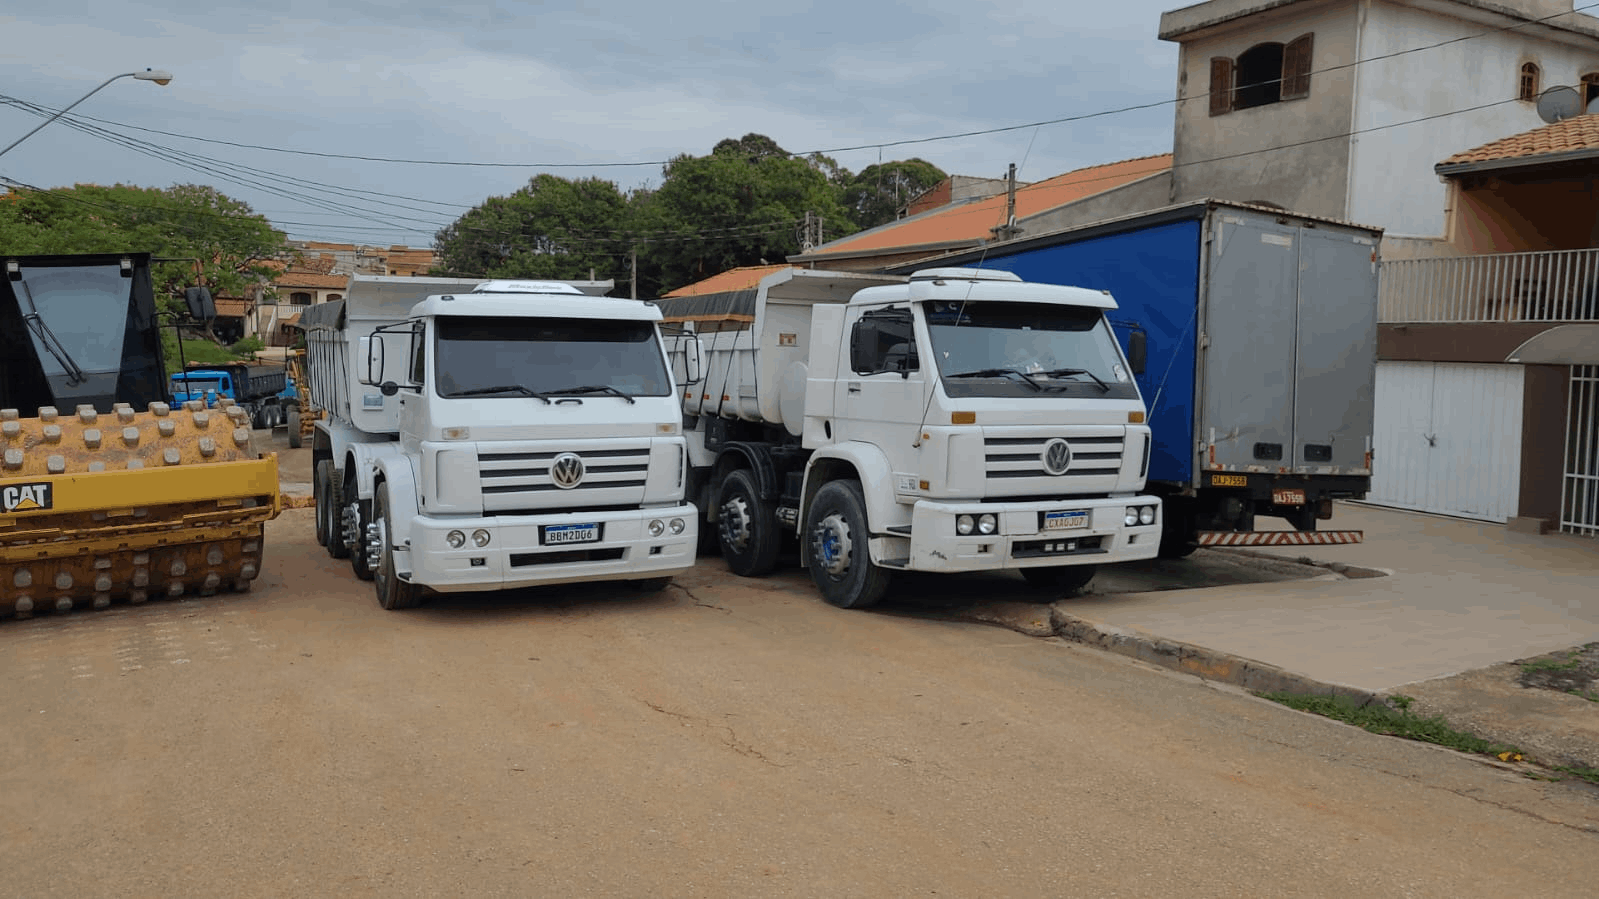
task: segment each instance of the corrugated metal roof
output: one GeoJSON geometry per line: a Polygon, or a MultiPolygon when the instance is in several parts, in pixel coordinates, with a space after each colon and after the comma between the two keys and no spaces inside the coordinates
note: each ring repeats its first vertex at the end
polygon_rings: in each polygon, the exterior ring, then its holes
{"type": "Polygon", "coordinates": [[[1501,139],[1453,155],[1437,165],[1437,170],[1442,171],[1452,167],[1481,163],[1513,160],[1528,161],[1544,156],[1589,152],[1599,152],[1599,115],[1581,115],[1501,139]]]}
{"type": "MultiPolygon", "coordinates": [[[[828,243],[807,254],[804,258],[824,258],[832,254],[858,254],[863,251],[884,250],[977,242],[991,238],[991,230],[1004,223],[1007,197],[1001,194],[984,200],[936,210],[828,243]]],[[[1025,218],[1170,169],[1172,154],[1161,154],[1080,169],[1020,188],[1016,192],[1016,218],[1025,218]]]]}

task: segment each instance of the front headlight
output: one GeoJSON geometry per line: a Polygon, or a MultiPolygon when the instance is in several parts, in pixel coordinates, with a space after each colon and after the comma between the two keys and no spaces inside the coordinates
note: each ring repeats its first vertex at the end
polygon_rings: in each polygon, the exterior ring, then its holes
{"type": "Polygon", "coordinates": [[[977,528],[980,533],[984,535],[992,535],[997,529],[997,519],[995,515],[991,513],[984,513],[978,519],[977,524],[977,528]]]}
{"type": "Polygon", "coordinates": [[[972,534],[975,524],[973,516],[966,514],[957,515],[957,533],[963,536],[972,534]]]}
{"type": "Polygon", "coordinates": [[[1124,521],[1124,525],[1128,527],[1138,526],[1140,515],[1138,507],[1127,507],[1125,510],[1124,521]]]}
{"type": "Polygon", "coordinates": [[[446,536],[446,541],[449,546],[454,549],[458,549],[463,547],[466,541],[466,536],[462,531],[456,530],[450,530],[446,536]]]}
{"type": "Polygon", "coordinates": [[[1139,515],[1139,522],[1144,525],[1150,525],[1154,523],[1156,518],[1156,506],[1146,506],[1140,508],[1139,515]]]}
{"type": "Polygon", "coordinates": [[[648,525],[648,532],[651,537],[660,537],[665,531],[665,525],[662,521],[658,520],[651,520],[648,525]]]}
{"type": "Polygon", "coordinates": [[[672,535],[680,535],[686,530],[686,524],[684,520],[679,518],[674,518],[669,523],[668,527],[672,535]]]}
{"type": "Polygon", "coordinates": [[[471,538],[475,546],[480,548],[488,545],[491,538],[490,532],[485,529],[477,529],[472,533],[471,538]]]}

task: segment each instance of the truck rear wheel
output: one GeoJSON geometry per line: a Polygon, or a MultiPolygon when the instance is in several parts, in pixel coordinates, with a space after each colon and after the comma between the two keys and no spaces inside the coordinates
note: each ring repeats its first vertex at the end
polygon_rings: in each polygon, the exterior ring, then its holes
{"type": "Polygon", "coordinates": [[[807,550],[806,563],[813,583],[828,603],[841,608],[865,608],[875,604],[885,595],[892,573],[871,563],[869,549],[869,532],[862,489],[857,480],[832,481],[822,486],[807,510],[803,532],[807,550]]]}
{"type": "Polygon", "coordinates": [[[300,413],[296,410],[290,410],[287,417],[288,427],[288,447],[297,449],[302,447],[302,438],[300,424],[300,413]]]}
{"type": "Polygon", "coordinates": [[[754,475],[748,469],[739,469],[730,473],[721,486],[718,529],[722,554],[732,572],[744,577],[760,577],[774,570],[781,541],[774,512],[770,503],[761,497],[754,475]]]}
{"type": "Polygon", "coordinates": [[[325,460],[329,467],[329,477],[327,486],[328,508],[328,541],[326,545],[330,556],[335,559],[344,559],[350,555],[350,548],[344,539],[344,516],[347,503],[344,498],[343,482],[342,477],[333,465],[332,460],[325,460]]]}
{"type": "MultiPolygon", "coordinates": [[[[349,557],[353,573],[361,580],[374,580],[374,561],[371,557],[370,549],[371,545],[370,526],[374,520],[371,506],[356,499],[350,502],[346,508],[354,513],[353,542],[347,533],[349,557]]],[[[354,485],[346,485],[347,493],[354,493],[354,485]]]]}
{"type": "Polygon", "coordinates": [[[380,605],[385,611],[412,608],[420,604],[423,589],[418,585],[401,581],[396,574],[392,542],[389,536],[391,519],[387,486],[385,482],[377,487],[373,517],[374,534],[373,541],[378,552],[379,559],[374,571],[374,587],[380,605]]]}
{"type": "Polygon", "coordinates": [[[330,500],[328,486],[333,475],[331,460],[324,459],[317,462],[314,469],[313,482],[313,498],[315,510],[315,519],[316,537],[318,544],[324,547],[329,546],[330,535],[334,527],[333,520],[336,514],[330,500]]]}
{"type": "Polygon", "coordinates": [[[1080,565],[1078,566],[1059,566],[1021,569],[1024,579],[1032,586],[1074,594],[1086,587],[1096,574],[1098,565],[1080,565]]]}

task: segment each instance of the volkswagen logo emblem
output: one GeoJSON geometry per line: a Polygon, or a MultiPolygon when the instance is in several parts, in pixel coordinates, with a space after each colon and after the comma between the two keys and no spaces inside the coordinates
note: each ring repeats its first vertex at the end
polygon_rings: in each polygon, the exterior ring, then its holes
{"type": "Polygon", "coordinates": [[[1054,438],[1047,442],[1041,455],[1041,460],[1046,473],[1053,476],[1057,476],[1065,474],[1071,465],[1072,455],[1068,442],[1062,438],[1054,438]]]}
{"type": "Polygon", "coordinates": [[[577,487],[581,482],[585,473],[585,466],[583,460],[578,455],[568,452],[556,456],[551,465],[550,475],[555,486],[561,489],[571,489],[577,487]]]}

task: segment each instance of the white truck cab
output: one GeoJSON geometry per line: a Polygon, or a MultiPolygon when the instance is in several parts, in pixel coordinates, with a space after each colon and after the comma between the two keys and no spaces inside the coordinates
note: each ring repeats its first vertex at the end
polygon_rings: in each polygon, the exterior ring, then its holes
{"type": "Polygon", "coordinates": [[[685,502],[686,452],[672,375],[658,333],[659,309],[643,302],[586,295],[566,282],[493,281],[425,297],[399,317],[382,314],[382,298],[394,285],[373,283],[367,292],[356,275],[345,300],[344,327],[308,344],[335,343],[360,364],[349,384],[348,418],[336,413],[319,425],[317,489],[326,493],[339,520],[319,523],[319,534],[360,560],[355,569],[373,576],[380,601],[387,609],[414,605],[423,589],[454,592],[620,579],[651,590],[693,565],[697,538],[695,508],[685,502]],[[362,328],[358,313],[364,308],[377,311],[362,328]]]}

